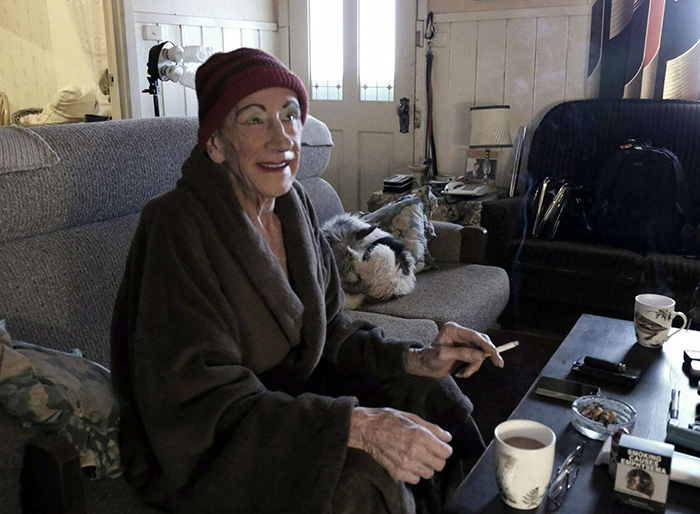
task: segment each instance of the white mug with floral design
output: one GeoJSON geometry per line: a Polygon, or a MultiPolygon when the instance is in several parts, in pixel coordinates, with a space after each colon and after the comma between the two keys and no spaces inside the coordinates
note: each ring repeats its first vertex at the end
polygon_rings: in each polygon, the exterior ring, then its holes
{"type": "Polygon", "coordinates": [[[526,510],[538,507],[545,497],[552,472],[555,454],[556,436],[550,428],[538,422],[527,420],[509,420],[498,425],[494,432],[496,479],[503,501],[509,506],[517,509],[526,510]]]}
{"type": "Polygon", "coordinates": [[[655,294],[640,294],[635,297],[634,325],[637,341],[640,345],[650,348],[660,348],[671,337],[687,327],[687,317],[681,312],[674,311],[676,303],[671,297],[655,294]],[[683,321],[683,326],[672,333],[670,331],[673,319],[679,315],[683,321]]]}

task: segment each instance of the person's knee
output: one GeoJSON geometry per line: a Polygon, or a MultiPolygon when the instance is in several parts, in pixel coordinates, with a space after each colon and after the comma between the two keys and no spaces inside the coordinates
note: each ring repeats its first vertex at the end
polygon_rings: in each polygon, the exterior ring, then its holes
{"type": "Polygon", "coordinates": [[[382,514],[388,514],[390,513],[384,501],[381,492],[372,481],[362,476],[356,475],[345,475],[340,477],[333,499],[333,510],[334,514],[357,514],[361,513],[382,514]]]}

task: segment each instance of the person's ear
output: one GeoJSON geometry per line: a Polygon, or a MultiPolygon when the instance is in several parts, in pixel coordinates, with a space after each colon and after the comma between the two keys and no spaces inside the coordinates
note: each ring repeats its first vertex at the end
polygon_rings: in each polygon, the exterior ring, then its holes
{"type": "Polygon", "coordinates": [[[218,128],[207,141],[206,146],[207,153],[213,162],[219,164],[223,163],[225,160],[224,143],[220,134],[218,128]]]}

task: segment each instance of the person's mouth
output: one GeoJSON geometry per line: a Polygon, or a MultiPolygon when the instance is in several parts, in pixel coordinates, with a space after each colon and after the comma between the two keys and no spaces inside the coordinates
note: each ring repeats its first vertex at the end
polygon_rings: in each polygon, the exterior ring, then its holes
{"type": "Polygon", "coordinates": [[[256,165],[264,171],[269,172],[275,172],[282,171],[289,166],[290,161],[284,160],[286,161],[274,162],[261,162],[256,165]]]}

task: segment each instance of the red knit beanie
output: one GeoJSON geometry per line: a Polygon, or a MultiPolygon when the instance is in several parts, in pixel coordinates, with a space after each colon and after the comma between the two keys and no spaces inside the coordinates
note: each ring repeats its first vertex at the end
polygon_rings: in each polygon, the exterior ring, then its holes
{"type": "Polygon", "coordinates": [[[198,145],[201,150],[206,152],[206,142],[234,107],[244,98],[260,90],[273,87],[280,87],[290,89],[296,93],[301,107],[301,122],[305,123],[308,110],[308,102],[305,87],[300,79],[275,57],[261,50],[249,48],[241,48],[231,52],[214,54],[197,70],[195,81],[199,107],[199,116],[198,145]]]}

